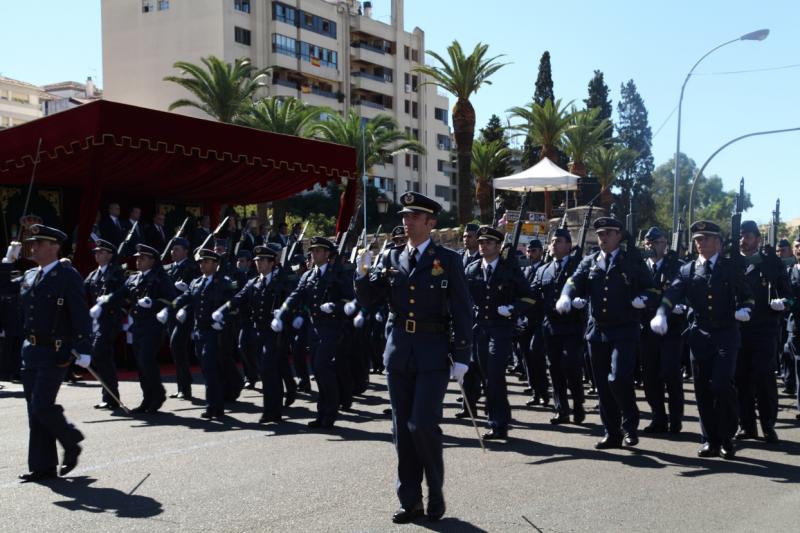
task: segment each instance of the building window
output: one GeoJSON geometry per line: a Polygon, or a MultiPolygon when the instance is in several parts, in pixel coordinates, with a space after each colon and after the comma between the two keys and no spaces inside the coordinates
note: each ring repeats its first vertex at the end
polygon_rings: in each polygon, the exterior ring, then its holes
{"type": "Polygon", "coordinates": [[[411,78],[411,87],[413,92],[417,92],[418,88],[418,76],[414,75],[411,78]]]}
{"type": "Polygon", "coordinates": [[[412,49],[411,52],[411,60],[414,62],[418,62],[419,60],[419,55],[418,50],[414,49],[412,49]]]}
{"type": "Polygon", "coordinates": [[[297,12],[294,8],[277,2],[273,2],[273,19],[282,22],[293,25],[297,25],[297,12]]]}
{"type": "Polygon", "coordinates": [[[419,168],[419,155],[413,153],[412,158],[412,170],[417,171],[419,168]]]}
{"type": "Polygon", "coordinates": [[[155,0],[142,0],[142,12],[145,13],[154,12],[155,10],[155,0]]]}
{"type": "Polygon", "coordinates": [[[451,138],[447,135],[437,134],[437,145],[440,150],[444,150],[449,151],[451,150],[451,138]]]}
{"type": "Polygon", "coordinates": [[[446,125],[448,124],[448,111],[445,109],[439,108],[435,108],[434,116],[436,120],[440,120],[441,121],[446,125]]]}
{"type": "Polygon", "coordinates": [[[161,10],[168,10],[169,8],[169,0],[159,0],[158,3],[158,9],[161,10]]]}
{"type": "Polygon", "coordinates": [[[435,185],[435,195],[445,200],[446,201],[450,201],[450,197],[451,189],[447,186],[435,185]]]}
{"type": "Polygon", "coordinates": [[[410,47],[408,46],[404,46],[404,58],[407,60],[409,60],[410,56],[410,47]]]}
{"type": "Polygon", "coordinates": [[[251,10],[250,0],[234,0],[234,9],[241,12],[250,14],[251,10]]]}
{"type": "Polygon", "coordinates": [[[289,37],[279,34],[273,34],[272,45],[273,43],[273,52],[296,57],[297,55],[297,41],[289,37]]]}
{"type": "Polygon", "coordinates": [[[412,190],[415,192],[419,193],[420,191],[420,186],[419,182],[413,182],[412,185],[412,190]]]}
{"type": "Polygon", "coordinates": [[[418,103],[416,102],[412,102],[412,113],[411,113],[413,118],[418,118],[418,103]]]}
{"type": "Polygon", "coordinates": [[[419,141],[419,130],[415,128],[412,131],[412,136],[413,136],[415,140],[419,141]]]}
{"type": "Polygon", "coordinates": [[[24,104],[31,104],[31,99],[30,95],[21,93],[10,92],[11,101],[24,104]]]}
{"type": "Polygon", "coordinates": [[[237,26],[234,28],[234,32],[235,42],[245,45],[249,46],[251,43],[251,32],[248,30],[237,26]]]}
{"type": "Polygon", "coordinates": [[[411,155],[410,153],[406,153],[405,156],[405,165],[406,167],[410,167],[411,165],[411,155]]]}
{"type": "Polygon", "coordinates": [[[411,104],[409,100],[404,100],[404,110],[406,114],[410,113],[410,104],[411,104]]]}

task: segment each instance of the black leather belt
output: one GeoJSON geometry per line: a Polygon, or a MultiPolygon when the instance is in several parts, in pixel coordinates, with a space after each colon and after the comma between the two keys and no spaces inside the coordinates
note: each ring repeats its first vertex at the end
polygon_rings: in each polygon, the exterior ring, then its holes
{"type": "Polygon", "coordinates": [[[55,350],[59,350],[66,339],[52,337],[38,336],[33,334],[29,334],[24,337],[28,342],[31,346],[53,346],[55,350]]]}
{"type": "Polygon", "coordinates": [[[394,324],[403,328],[405,332],[414,334],[415,333],[426,333],[441,334],[448,333],[449,329],[447,324],[439,322],[421,321],[405,317],[397,313],[392,313],[389,318],[394,321],[394,324]]]}

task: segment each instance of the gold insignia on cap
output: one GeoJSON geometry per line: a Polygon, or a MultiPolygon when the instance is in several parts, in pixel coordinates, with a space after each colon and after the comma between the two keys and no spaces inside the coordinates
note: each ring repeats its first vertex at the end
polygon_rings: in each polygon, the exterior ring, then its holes
{"type": "Polygon", "coordinates": [[[413,203],[414,199],[414,195],[411,193],[407,193],[407,194],[403,196],[403,201],[405,204],[409,204],[413,203]]]}
{"type": "Polygon", "coordinates": [[[484,235],[488,232],[488,228],[486,227],[481,227],[479,231],[482,235],[484,235]]]}
{"type": "Polygon", "coordinates": [[[696,226],[697,229],[699,230],[703,230],[707,227],[706,226],[704,222],[698,222],[696,226]]]}
{"type": "Polygon", "coordinates": [[[38,225],[34,225],[30,227],[30,232],[35,235],[39,233],[40,231],[38,225]]]}

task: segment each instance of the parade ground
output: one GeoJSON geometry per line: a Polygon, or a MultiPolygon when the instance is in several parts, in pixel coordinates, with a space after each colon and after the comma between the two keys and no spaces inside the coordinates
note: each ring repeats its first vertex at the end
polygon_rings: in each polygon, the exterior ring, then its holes
{"type": "MultiPolygon", "coordinates": [[[[800,503],[800,424],[795,419],[791,398],[781,396],[777,430],[782,442],[771,446],[757,440],[740,443],[735,461],[697,458],[699,430],[691,383],[686,384],[687,410],[682,434],[654,438],[643,434],[637,448],[597,452],[592,446],[602,433],[598,413],[592,410],[583,425],[550,426],[550,409],[525,407],[521,384],[515,376],[509,378],[514,422],[508,443],[489,442],[483,453],[470,423],[455,419],[457,386],[453,381],[445,405],[444,431],[447,512],[441,522],[392,525],[391,514],[398,506],[394,491],[395,458],[389,418],[382,414],[388,402],[384,376],[373,376],[370,388],[329,432],[310,431],[305,423],[313,417],[312,397],[302,394],[286,412],[288,420],[278,426],[259,426],[261,393],[247,389],[223,422],[201,420],[202,401],[167,400],[162,413],[131,418],[91,408],[99,399],[99,386],[92,381],[63,386],[58,398],[70,420],[87,436],[78,468],[66,478],[39,484],[19,484],[17,475],[26,471],[27,425],[22,385],[3,381],[0,393],[0,508],[0,531],[105,531],[327,531],[368,532],[429,530],[438,531],[539,531],[543,532],[602,531],[796,531],[796,512],[800,503]]],[[[123,400],[134,407],[141,394],[135,380],[120,383],[123,400]]],[[[650,413],[638,389],[643,428],[650,413]]],[[[202,398],[203,387],[195,384],[194,393],[202,398]]],[[[589,396],[586,407],[594,406],[597,398],[589,396]]]]}

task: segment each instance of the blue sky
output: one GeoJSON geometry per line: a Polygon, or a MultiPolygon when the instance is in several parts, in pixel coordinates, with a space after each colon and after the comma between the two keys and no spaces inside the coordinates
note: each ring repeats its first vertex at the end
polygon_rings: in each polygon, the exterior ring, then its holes
{"type": "MultiPolygon", "coordinates": [[[[800,127],[800,41],[797,37],[800,2],[789,0],[706,0],[702,1],[568,0],[542,2],[538,0],[405,0],[405,27],[425,29],[427,48],[441,52],[455,39],[470,50],[478,40],[490,44],[490,51],[511,63],[494,76],[493,85],[482,88],[473,101],[481,127],[494,112],[504,118],[506,109],[529,101],[533,93],[539,59],[544,50],[550,50],[556,97],[579,102],[586,97],[587,84],[595,69],[602,70],[616,106],[620,84],[633,78],[647,107],[654,136],[653,148],[656,165],[666,162],[675,153],[677,106],[682,80],[697,59],[716,45],[760,28],[770,28],[770,36],[763,42],[740,41],[725,47],[705,59],[689,82],[683,104],[682,149],[700,165],[719,147],[736,136],[756,131],[800,127]],[[758,72],[722,74],[750,70],[758,72]]],[[[82,82],[89,74],[102,85],[102,51],[99,0],[27,0],[23,2],[2,1],[3,30],[0,34],[0,74],[40,85],[70,79],[82,82]]],[[[790,195],[800,187],[800,171],[795,159],[800,142],[800,132],[746,139],[722,151],[708,167],[706,175],[719,174],[729,190],[735,188],[743,175],[755,206],[744,216],[766,222],[777,198],[781,197],[784,220],[800,217],[800,202],[790,195]]],[[[391,0],[373,0],[375,18],[388,21],[391,0]]]]}

